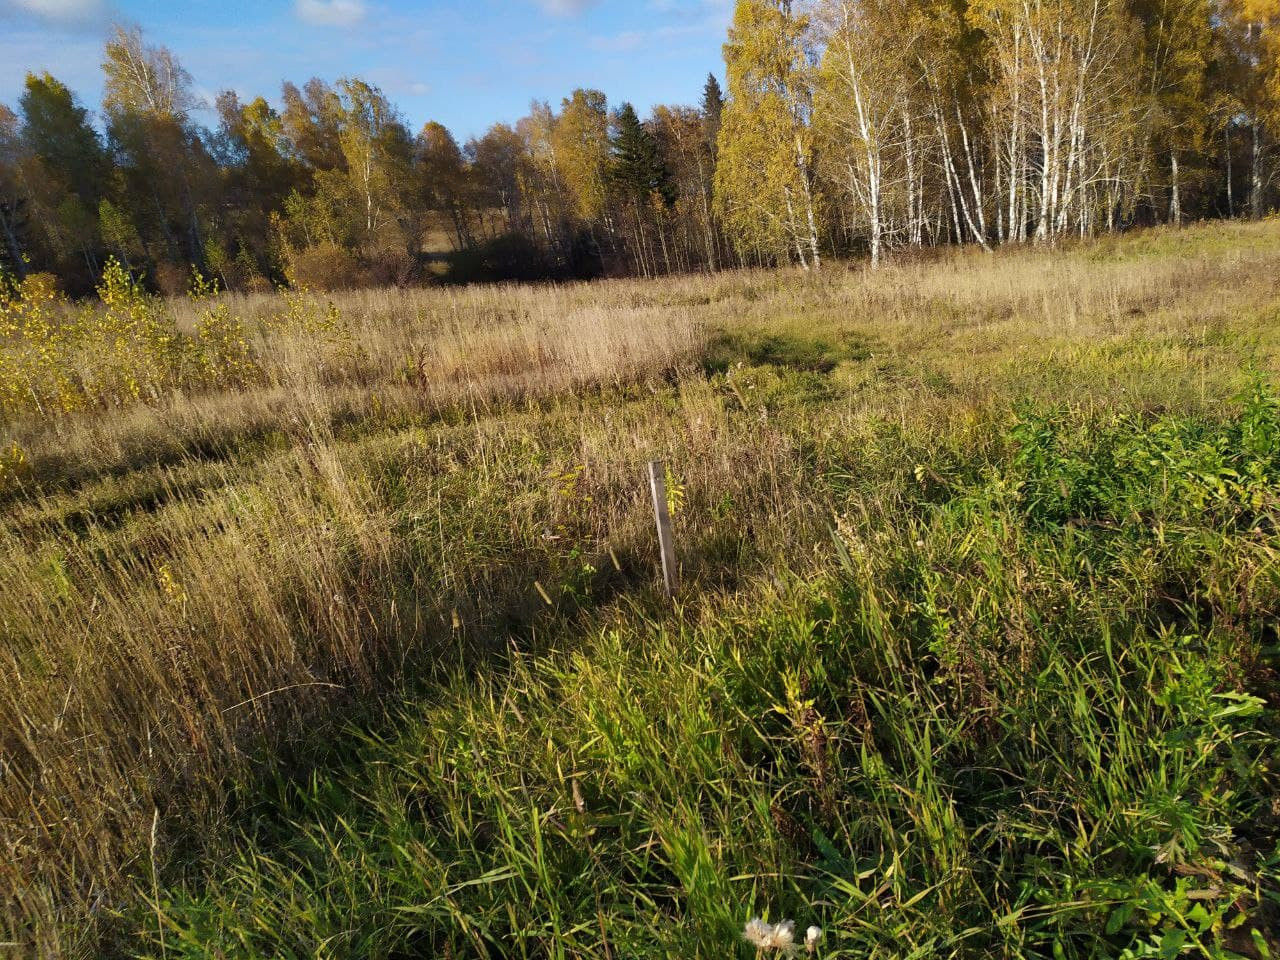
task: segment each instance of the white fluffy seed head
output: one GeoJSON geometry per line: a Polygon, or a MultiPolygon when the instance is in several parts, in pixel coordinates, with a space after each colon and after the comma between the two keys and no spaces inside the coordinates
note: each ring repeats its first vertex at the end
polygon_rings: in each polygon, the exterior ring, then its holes
{"type": "Polygon", "coordinates": [[[777,951],[790,954],[796,950],[795,939],[795,921],[784,920],[776,924],[770,924],[759,918],[752,918],[744,927],[743,938],[761,951],[777,951]]]}
{"type": "Polygon", "coordinates": [[[806,932],[805,939],[805,945],[807,952],[812,953],[815,951],[823,936],[823,932],[821,928],[817,926],[809,926],[806,932]]]}
{"type": "Polygon", "coordinates": [[[786,920],[780,922],[774,927],[772,948],[778,950],[786,950],[794,945],[795,931],[795,922],[786,920]]]}
{"type": "Polygon", "coordinates": [[[772,926],[766,923],[761,918],[753,918],[744,926],[743,939],[760,949],[765,949],[767,940],[772,932],[772,926]]]}

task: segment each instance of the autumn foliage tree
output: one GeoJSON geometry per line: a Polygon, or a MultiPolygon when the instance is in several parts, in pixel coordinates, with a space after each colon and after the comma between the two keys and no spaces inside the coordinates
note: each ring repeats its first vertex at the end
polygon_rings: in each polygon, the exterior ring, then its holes
{"type": "Polygon", "coordinates": [[[729,98],[722,115],[717,147],[716,206],[740,250],[753,252],[757,258],[789,262],[792,256],[806,268],[820,265],[814,173],[814,148],[811,124],[811,64],[808,47],[809,19],[793,11],[790,0],[739,0],[725,49],[729,98]]]}

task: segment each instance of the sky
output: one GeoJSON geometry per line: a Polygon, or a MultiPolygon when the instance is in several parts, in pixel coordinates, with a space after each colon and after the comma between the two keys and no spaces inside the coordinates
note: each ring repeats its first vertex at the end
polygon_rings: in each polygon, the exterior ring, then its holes
{"type": "Polygon", "coordinates": [[[100,50],[113,22],[141,25],[148,42],[168,46],[192,75],[197,93],[211,103],[218,90],[233,89],[244,98],[263,95],[278,103],[281,82],[359,76],[383,88],[414,131],[429,119],[443,122],[462,141],[498,122],[513,122],[526,114],[533,99],[557,103],[577,86],[603,89],[613,105],[629,99],[642,114],[655,103],[697,103],[708,71],[724,77],[721,50],[733,8],[730,0],[204,0],[0,0],[0,102],[16,108],[26,72],[47,70],[72,88],[86,107],[97,110],[101,97],[100,50]]]}

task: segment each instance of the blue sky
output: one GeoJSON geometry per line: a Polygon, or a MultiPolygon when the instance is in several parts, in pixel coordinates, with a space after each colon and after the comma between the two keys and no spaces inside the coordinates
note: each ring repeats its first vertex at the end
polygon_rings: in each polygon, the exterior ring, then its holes
{"type": "Polygon", "coordinates": [[[117,20],[141,25],[149,41],[170,46],[193,76],[197,91],[210,99],[218,90],[230,88],[245,96],[263,94],[276,102],[282,81],[359,75],[381,86],[415,130],[430,118],[447,124],[461,141],[498,121],[512,122],[525,114],[531,99],[544,99],[556,104],[576,86],[604,89],[613,104],[630,99],[642,112],[655,103],[695,103],[708,70],[722,76],[722,49],[733,0],[251,0],[180,2],[160,0],[0,0],[0,102],[16,107],[25,72],[48,70],[68,84],[92,110],[99,104],[101,46],[110,24],[117,20]]]}

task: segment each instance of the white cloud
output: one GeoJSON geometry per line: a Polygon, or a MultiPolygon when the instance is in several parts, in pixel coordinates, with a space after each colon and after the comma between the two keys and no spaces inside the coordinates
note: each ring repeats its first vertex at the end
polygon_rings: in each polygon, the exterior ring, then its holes
{"type": "Polygon", "coordinates": [[[364,0],[295,0],[295,10],[298,17],[304,21],[313,25],[342,27],[351,26],[363,20],[367,12],[367,7],[364,0]]]}
{"type": "Polygon", "coordinates": [[[547,13],[559,16],[577,16],[596,4],[597,0],[535,0],[538,6],[547,13]]]}
{"type": "Polygon", "coordinates": [[[734,4],[733,0],[649,0],[649,8],[658,15],[667,16],[686,21],[695,21],[728,24],[732,19],[734,4]]]}
{"type": "Polygon", "coordinates": [[[106,0],[0,0],[0,16],[26,16],[50,25],[69,26],[81,26],[105,23],[109,18],[110,11],[106,0]]]}
{"type": "Polygon", "coordinates": [[[631,30],[611,36],[592,37],[589,42],[594,49],[611,52],[622,52],[635,50],[645,46],[649,43],[653,36],[650,31],[631,30]]]}
{"type": "Polygon", "coordinates": [[[648,26],[609,35],[599,35],[589,38],[588,43],[593,49],[605,52],[618,53],[642,50],[662,50],[670,54],[673,44],[688,43],[710,36],[722,39],[732,19],[733,0],[647,0],[647,8],[651,13],[648,26]]]}

